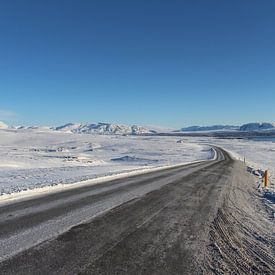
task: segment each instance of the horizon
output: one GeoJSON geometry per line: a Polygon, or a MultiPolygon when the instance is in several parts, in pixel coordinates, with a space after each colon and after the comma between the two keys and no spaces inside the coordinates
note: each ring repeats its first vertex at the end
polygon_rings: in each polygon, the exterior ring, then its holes
{"type": "Polygon", "coordinates": [[[101,124],[122,125],[131,127],[132,126],[139,126],[149,128],[147,129],[154,128],[166,129],[175,130],[180,130],[184,128],[201,127],[213,127],[217,126],[228,127],[240,127],[244,125],[253,124],[262,124],[266,123],[271,124],[275,124],[275,122],[273,121],[258,121],[248,122],[241,124],[230,125],[228,124],[211,124],[201,125],[203,124],[197,125],[182,125],[184,126],[178,128],[160,125],[153,125],[147,124],[149,125],[141,124],[137,124],[117,123],[113,123],[100,121],[96,122],[89,121],[75,122],[67,122],[63,124],[53,125],[55,124],[9,124],[4,121],[0,120],[0,124],[3,123],[10,127],[59,127],[68,125],[73,124],[71,125],[76,125],[78,124],[83,125],[96,124],[94,125],[101,124]]]}
{"type": "Polygon", "coordinates": [[[267,1],[264,6],[261,1],[199,1],[195,3],[191,1],[140,1],[131,3],[121,0],[114,3],[110,1],[79,2],[73,1],[26,1],[1,2],[0,21],[2,42],[0,46],[0,89],[1,93],[0,120],[9,125],[60,125],[73,121],[105,121],[116,124],[137,125],[152,125],[176,129],[196,125],[202,126],[217,125],[240,125],[256,121],[273,122],[275,107],[275,57],[274,14],[275,2],[267,1]]]}

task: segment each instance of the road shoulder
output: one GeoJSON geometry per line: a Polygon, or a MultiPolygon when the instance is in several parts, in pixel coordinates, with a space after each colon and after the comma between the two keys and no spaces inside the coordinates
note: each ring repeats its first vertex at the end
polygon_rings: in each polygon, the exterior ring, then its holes
{"type": "Polygon", "coordinates": [[[209,234],[208,254],[205,260],[206,264],[203,269],[203,273],[226,274],[275,274],[275,241],[274,232],[275,224],[274,219],[267,210],[260,195],[257,190],[257,185],[256,177],[244,172],[246,168],[244,164],[236,161],[236,165],[232,184],[224,201],[223,205],[219,209],[216,218],[212,224],[209,234]]]}

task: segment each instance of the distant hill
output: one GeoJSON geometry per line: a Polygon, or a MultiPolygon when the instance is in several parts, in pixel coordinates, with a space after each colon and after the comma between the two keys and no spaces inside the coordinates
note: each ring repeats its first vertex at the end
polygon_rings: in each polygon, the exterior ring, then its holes
{"type": "Polygon", "coordinates": [[[222,134],[235,135],[233,134],[240,135],[245,132],[247,136],[247,134],[256,132],[260,134],[275,133],[275,123],[270,123],[266,122],[260,123],[248,123],[241,126],[227,125],[197,126],[192,126],[181,128],[180,130],[176,130],[165,128],[158,127],[154,126],[142,126],[134,125],[130,126],[122,124],[102,123],[68,123],[61,126],[56,127],[42,126],[9,126],[2,122],[0,122],[0,129],[10,129],[21,130],[28,131],[26,130],[41,131],[57,131],[69,133],[99,134],[110,135],[151,135],[149,134],[168,135],[185,134],[192,135],[192,133],[198,135],[205,134],[218,135],[222,134]]]}
{"type": "Polygon", "coordinates": [[[156,133],[156,131],[142,126],[134,125],[131,126],[118,124],[102,123],[95,123],[97,124],[92,123],[82,124],[69,123],[62,126],[56,127],[55,130],[59,131],[75,133],[84,133],[88,134],[92,133],[97,134],[106,134],[127,135],[152,134],[156,133]]]}
{"type": "Polygon", "coordinates": [[[272,123],[264,122],[262,123],[250,123],[244,124],[240,126],[227,125],[223,125],[203,126],[191,126],[183,128],[182,128],[176,132],[207,132],[222,131],[226,132],[231,131],[252,132],[258,132],[271,130],[275,130],[275,123],[272,123]]]}
{"type": "Polygon", "coordinates": [[[24,126],[20,125],[18,126],[11,126],[10,129],[21,130],[27,130],[42,131],[51,131],[55,129],[55,127],[45,126],[24,126]]]}
{"type": "Polygon", "coordinates": [[[239,126],[227,125],[214,125],[212,126],[191,126],[183,128],[182,128],[178,131],[185,132],[190,132],[205,131],[209,132],[210,131],[235,131],[240,129],[240,127],[239,126]]]}
{"type": "Polygon", "coordinates": [[[265,123],[251,123],[245,124],[240,127],[240,131],[250,131],[248,132],[255,131],[262,131],[271,130],[275,130],[275,123],[269,123],[263,122],[265,123]]]}

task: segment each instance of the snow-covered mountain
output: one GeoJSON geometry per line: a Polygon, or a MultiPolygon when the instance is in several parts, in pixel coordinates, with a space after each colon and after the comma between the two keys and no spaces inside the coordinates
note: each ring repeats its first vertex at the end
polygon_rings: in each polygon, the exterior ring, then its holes
{"type": "Polygon", "coordinates": [[[45,132],[43,131],[50,131],[55,130],[55,127],[45,126],[24,126],[20,125],[18,126],[11,126],[10,129],[21,130],[28,130],[41,131],[45,132]]]}
{"type": "Polygon", "coordinates": [[[55,130],[66,132],[74,132],[81,128],[82,124],[72,123],[67,123],[67,124],[60,126],[56,127],[55,130]]]}
{"type": "Polygon", "coordinates": [[[3,122],[0,121],[0,129],[4,129],[8,128],[8,125],[3,122]]]}
{"type": "Polygon", "coordinates": [[[181,132],[192,132],[205,131],[209,132],[210,131],[228,131],[239,130],[240,128],[239,126],[225,125],[215,125],[211,126],[191,126],[183,128],[180,129],[181,132]]]}
{"type": "Polygon", "coordinates": [[[224,125],[203,126],[193,126],[182,128],[176,132],[209,132],[222,131],[226,132],[231,131],[253,132],[257,132],[269,130],[275,130],[275,123],[272,123],[265,122],[261,123],[251,123],[243,124],[242,126],[224,125]]]}
{"type": "Polygon", "coordinates": [[[59,131],[75,133],[84,133],[89,134],[87,133],[104,134],[129,135],[148,134],[156,133],[154,132],[156,131],[143,127],[144,126],[132,125],[132,126],[117,124],[103,123],[99,123],[95,124],[93,123],[81,124],[69,123],[62,126],[56,127],[55,130],[59,131]]]}
{"type": "Polygon", "coordinates": [[[250,123],[242,125],[240,128],[241,131],[260,131],[271,130],[275,130],[275,123],[269,123],[263,122],[265,123],[250,123]]]}
{"type": "Polygon", "coordinates": [[[70,133],[100,134],[117,135],[131,135],[154,134],[158,134],[162,135],[169,134],[174,134],[188,132],[190,133],[195,132],[203,132],[199,134],[211,132],[213,133],[218,132],[223,133],[229,132],[239,134],[242,132],[263,132],[261,131],[275,132],[275,123],[248,123],[241,126],[225,125],[201,126],[191,126],[183,128],[179,130],[175,130],[171,129],[152,126],[142,126],[134,125],[130,126],[121,124],[101,123],[68,123],[64,125],[56,127],[42,126],[9,126],[2,122],[0,122],[0,129],[4,129],[28,131],[37,131],[41,132],[50,131],[58,131],[70,133]]]}

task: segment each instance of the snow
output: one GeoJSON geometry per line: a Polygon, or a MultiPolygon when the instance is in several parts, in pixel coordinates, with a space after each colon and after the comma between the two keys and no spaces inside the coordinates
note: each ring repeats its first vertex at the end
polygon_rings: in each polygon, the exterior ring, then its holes
{"type": "Polygon", "coordinates": [[[225,125],[221,125],[201,126],[191,126],[183,128],[175,132],[223,132],[242,131],[249,132],[274,130],[275,128],[275,123],[265,122],[260,123],[256,122],[252,122],[254,123],[249,123],[241,125],[242,126],[225,125]]]}
{"type": "Polygon", "coordinates": [[[130,135],[147,134],[154,133],[155,131],[142,126],[134,125],[131,126],[118,124],[103,123],[99,122],[101,123],[69,123],[62,126],[59,126],[55,128],[55,130],[70,133],[84,133],[89,134],[93,133],[102,134],[107,134],[126,135],[130,135]]]}
{"type": "Polygon", "coordinates": [[[0,171],[1,175],[0,184],[0,194],[10,194],[16,192],[61,184],[63,185],[74,183],[81,182],[106,176],[110,176],[126,172],[137,171],[170,165],[175,165],[199,160],[203,160],[211,158],[213,154],[209,146],[196,144],[185,140],[179,143],[179,137],[137,136],[110,135],[88,134],[77,134],[51,130],[42,128],[35,129],[31,129],[17,130],[16,129],[0,130],[0,171]]]}
{"type": "Polygon", "coordinates": [[[247,164],[253,168],[263,170],[261,171],[267,170],[269,171],[269,175],[271,182],[270,188],[275,191],[275,139],[270,141],[260,140],[257,141],[249,139],[229,139],[207,138],[192,138],[188,140],[191,142],[191,140],[196,143],[204,143],[213,144],[221,147],[225,149],[235,158],[242,161],[245,159],[247,164]]]}
{"type": "Polygon", "coordinates": [[[179,131],[184,132],[201,132],[224,131],[236,131],[240,129],[240,127],[239,126],[227,125],[214,125],[210,126],[191,126],[180,129],[179,131]]]}
{"type": "Polygon", "coordinates": [[[85,183],[89,180],[94,179],[98,182],[114,176],[126,176],[130,173],[142,173],[156,168],[209,159],[214,155],[208,144],[217,145],[227,150],[237,159],[243,160],[245,158],[248,164],[256,169],[269,170],[271,181],[275,183],[275,143],[268,141],[256,141],[244,139],[222,139],[207,137],[197,137],[151,136],[87,134],[77,134],[65,131],[55,131],[48,127],[32,128],[25,129],[0,129],[0,195],[15,193],[48,187],[58,186],[62,188],[71,184],[85,183]]]}
{"type": "Polygon", "coordinates": [[[270,123],[265,122],[261,123],[250,123],[242,125],[240,128],[241,131],[258,131],[271,130],[275,129],[275,123],[270,123]]]}

